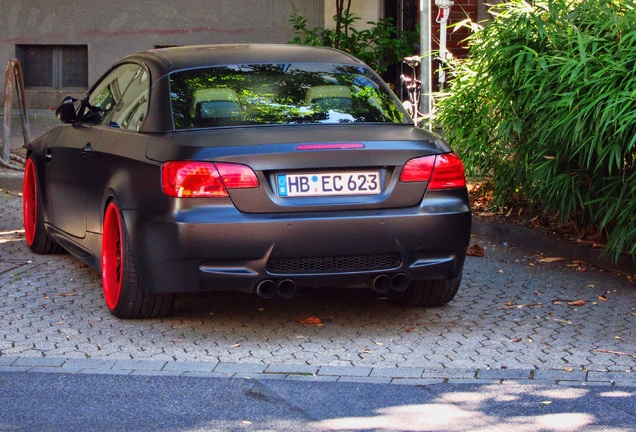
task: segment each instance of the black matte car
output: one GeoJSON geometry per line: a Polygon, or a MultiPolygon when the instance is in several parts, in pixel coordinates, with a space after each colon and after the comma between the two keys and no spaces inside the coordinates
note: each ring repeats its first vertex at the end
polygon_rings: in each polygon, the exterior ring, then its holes
{"type": "Polygon", "coordinates": [[[65,250],[102,273],[105,302],[113,315],[123,318],[149,318],[169,315],[177,293],[229,290],[255,293],[265,298],[293,296],[297,288],[335,287],[369,289],[393,297],[404,306],[437,306],[450,302],[458,292],[471,228],[471,217],[462,162],[441,138],[415,126],[396,96],[370,68],[346,53],[331,49],[288,45],[210,45],[149,50],[127,56],[113,66],[80,102],[66,97],[56,112],[63,123],[30,143],[24,179],[23,204],[26,241],[34,253],[53,253],[65,250]]]}

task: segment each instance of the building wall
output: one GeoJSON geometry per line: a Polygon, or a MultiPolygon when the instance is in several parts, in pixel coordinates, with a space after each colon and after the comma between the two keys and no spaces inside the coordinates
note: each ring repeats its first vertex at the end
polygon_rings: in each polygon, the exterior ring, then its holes
{"type": "MultiPolygon", "coordinates": [[[[89,87],[114,62],[130,52],[162,46],[219,43],[286,43],[295,36],[287,20],[294,12],[308,17],[310,27],[323,26],[325,9],[322,0],[195,0],[179,1],[157,0],[149,1],[112,0],[101,2],[90,0],[54,1],[28,0],[0,0],[0,60],[5,64],[16,55],[16,45],[86,45],[88,49],[88,79],[89,87]]],[[[56,106],[63,96],[69,93],[68,89],[56,90],[31,89],[26,92],[29,108],[48,108],[56,106]]],[[[81,96],[88,89],[72,89],[73,96],[81,96]]]]}
{"type": "MultiPolygon", "coordinates": [[[[368,22],[377,22],[380,17],[382,17],[383,0],[352,0],[351,3],[350,13],[360,18],[356,23],[355,26],[358,30],[369,28],[368,22]]],[[[325,28],[335,28],[335,21],[331,18],[336,15],[336,0],[325,0],[324,3],[325,28]]]]}

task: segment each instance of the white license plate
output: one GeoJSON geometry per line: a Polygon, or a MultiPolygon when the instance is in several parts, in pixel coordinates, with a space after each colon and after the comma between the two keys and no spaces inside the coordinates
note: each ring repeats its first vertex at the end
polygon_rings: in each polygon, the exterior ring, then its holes
{"type": "Polygon", "coordinates": [[[281,174],[277,175],[277,190],[278,196],[285,197],[312,196],[353,195],[367,195],[380,194],[381,190],[380,183],[380,176],[378,171],[368,171],[364,172],[313,173],[291,174],[281,174]]]}

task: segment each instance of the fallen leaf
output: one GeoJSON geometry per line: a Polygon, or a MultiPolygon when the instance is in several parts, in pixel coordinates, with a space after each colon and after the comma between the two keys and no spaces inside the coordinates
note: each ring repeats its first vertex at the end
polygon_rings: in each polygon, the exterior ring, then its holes
{"type": "Polygon", "coordinates": [[[77,293],[65,293],[61,294],[58,294],[59,297],[70,297],[77,296],[77,293]]]}
{"type": "Polygon", "coordinates": [[[374,351],[367,349],[365,349],[363,352],[363,353],[368,354],[374,353],[372,352],[374,351]]]}
{"type": "Polygon", "coordinates": [[[550,401],[543,401],[539,403],[542,403],[540,404],[549,405],[553,403],[550,401]]]}
{"type": "Polygon", "coordinates": [[[566,303],[570,306],[583,306],[588,302],[585,300],[579,299],[581,300],[570,301],[566,303]]]}
{"type": "Polygon", "coordinates": [[[375,344],[379,346],[383,346],[384,344],[380,342],[375,342],[375,344]]]}
{"type": "Polygon", "coordinates": [[[605,294],[601,295],[597,298],[601,301],[607,301],[607,298],[605,294]]]}
{"type": "Polygon", "coordinates": [[[515,343],[523,342],[522,341],[523,339],[522,338],[518,338],[512,341],[515,343]]]}
{"type": "Polygon", "coordinates": [[[299,323],[309,325],[321,325],[322,323],[322,321],[317,317],[309,317],[309,318],[298,320],[299,323]]]}
{"type": "Polygon", "coordinates": [[[565,259],[561,257],[545,257],[547,258],[543,258],[539,259],[539,262],[542,263],[549,263],[565,261],[565,259]]]}
{"type": "Polygon", "coordinates": [[[232,345],[228,348],[236,348],[240,347],[240,344],[237,343],[237,344],[232,345]]]}
{"type": "Polygon", "coordinates": [[[485,251],[483,247],[478,244],[474,243],[469,246],[467,252],[467,256],[482,257],[485,255],[485,251]]]}

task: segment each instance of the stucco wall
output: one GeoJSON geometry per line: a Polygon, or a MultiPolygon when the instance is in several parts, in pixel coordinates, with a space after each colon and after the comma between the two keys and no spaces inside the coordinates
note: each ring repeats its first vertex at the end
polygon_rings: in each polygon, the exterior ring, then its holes
{"type": "MultiPolygon", "coordinates": [[[[350,12],[361,19],[356,22],[355,27],[360,30],[370,27],[367,23],[370,21],[373,22],[377,22],[382,15],[382,0],[352,0],[351,5],[350,12]]],[[[335,28],[335,22],[332,18],[336,13],[336,0],[324,0],[324,6],[325,28],[335,28]]]]}
{"type": "MultiPolygon", "coordinates": [[[[132,1],[112,0],[101,2],[90,0],[53,1],[23,0],[0,0],[0,60],[5,64],[16,55],[15,46],[21,44],[41,44],[62,45],[69,44],[88,45],[88,80],[90,86],[116,60],[131,52],[160,46],[217,43],[285,43],[294,37],[288,21],[294,11],[308,18],[310,27],[322,26],[324,22],[324,3],[316,0],[242,0],[132,1]]],[[[55,105],[67,91],[40,91],[28,90],[29,107],[48,108],[55,105]]]]}

